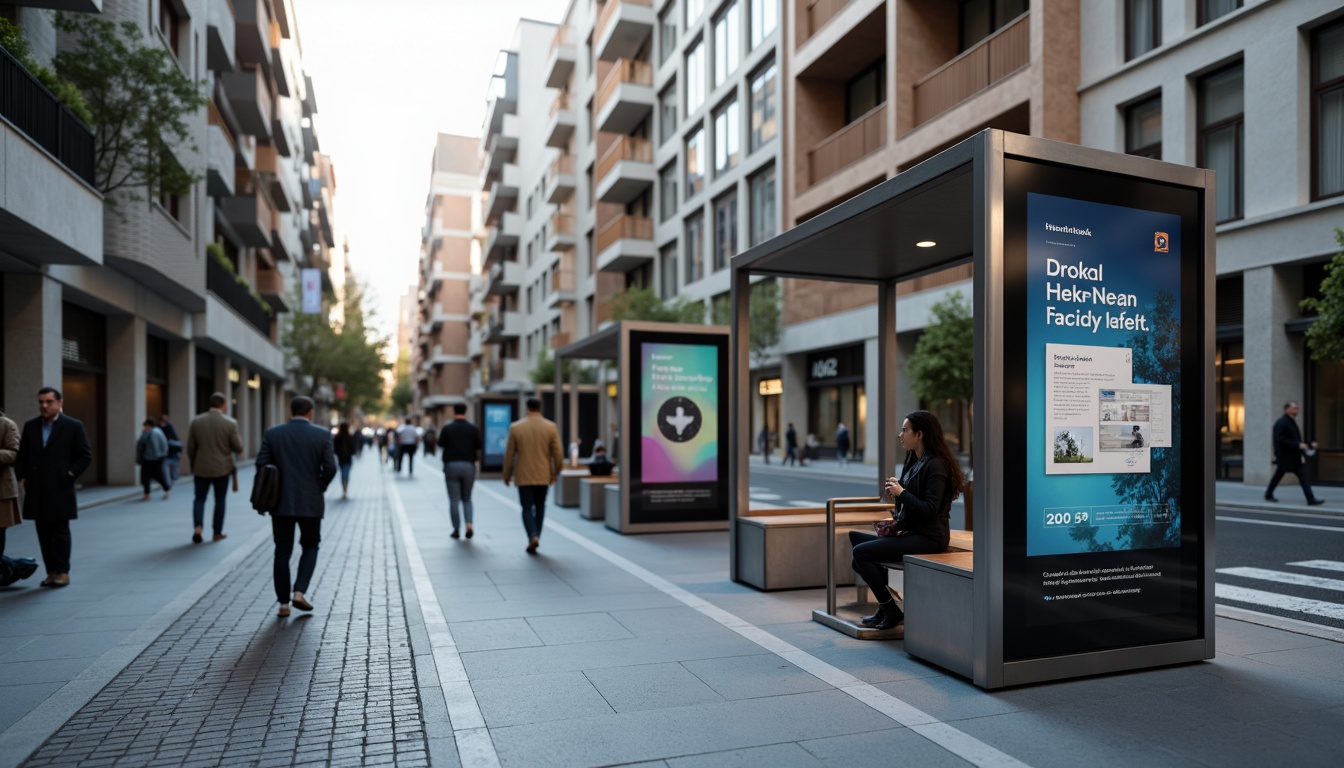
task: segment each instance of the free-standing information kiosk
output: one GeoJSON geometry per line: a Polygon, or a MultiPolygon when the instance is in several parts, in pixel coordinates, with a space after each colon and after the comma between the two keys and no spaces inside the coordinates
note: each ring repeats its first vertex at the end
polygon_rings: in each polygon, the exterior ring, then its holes
{"type": "MultiPolygon", "coordinates": [[[[876,283],[879,287],[881,469],[900,464],[894,439],[903,414],[894,413],[895,284],[901,280],[969,261],[974,265],[974,550],[972,556],[908,559],[906,649],[989,688],[1213,658],[1214,651],[1212,486],[1213,278],[1213,175],[1208,171],[988,130],[733,260],[734,328],[745,328],[750,274],[876,283]],[[941,617],[915,611],[937,590],[941,617]]],[[[733,517],[747,508],[747,346],[734,332],[733,517]]]]}
{"type": "Polygon", "coordinates": [[[615,359],[618,371],[620,511],[607,509],[606,524],[621,533],[722,530],[728,527],[728,425],[725,417],[728,400],[728,331],[726,327],[626,321],[556,352],[557,372],[563,359],[615,359]]]}
{"type": "Polygon", "coordinates": [[[519,418],[518,402],[516,396],[505,399],[482,397],[478,403],[478,424],[481,425],[484,446],[480,466],[481,472],[490,474],[502,472],[508,433],[511,424],[519,418]]]}

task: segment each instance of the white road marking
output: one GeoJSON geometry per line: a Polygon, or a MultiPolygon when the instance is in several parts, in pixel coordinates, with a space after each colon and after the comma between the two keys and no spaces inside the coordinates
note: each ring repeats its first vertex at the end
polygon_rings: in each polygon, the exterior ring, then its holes
{"type": "Polygon", "coordinates": [[[1344,526],[1327,526],[1275,521],[1271,521],[1241,518],[1222,516],[1217,516],[1216,520],[1222,522],[1235,522],[1284,527],[1289,527],[1316,530],[1330,531],[1338,533],[1344,533],[1344,526]]]}
{"type": "Polygon", "coordinates": [[[1215,584],[1215,597],[1220,600],[1229,600],[1330,618],[1344,621],[1344,605],[1329,602],[1296,597],[1270,592],[1233,586],[1224,584],[1215,584]]]}
{"type": "Polygon", "coordinates": [[[1325,570],[1344,572],[1344,562],[1323,560],[1310,560],[1306,561],[1300,561],[1287,563],[1288,565],[1325,570]]]}
{"type": "Polygon", "coordinates": [[[782,495],[771,493],[758,493],[754,492],[749,494],[751,499],[767,501],[773,501],[781,499],[782,495]]]}
{"type": "Polygon", "coordinates": [[[1319,577],[1252,567],[1231,567],[1216,569],[1216,573],[1255,579],[1271,581],[1290,585],[1301,586],[1344,592],[1344,580],[1319,577]]]}

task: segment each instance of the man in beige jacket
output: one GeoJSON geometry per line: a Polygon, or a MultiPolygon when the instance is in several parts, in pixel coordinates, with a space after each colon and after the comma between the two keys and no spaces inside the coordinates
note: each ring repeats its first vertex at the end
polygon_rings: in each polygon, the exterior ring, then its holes
{"type": "Polygon", "coordinates": [[[527,400],[527,416],[511,425],[508,435],[503,468],[503,481],[507,487],[511,480],[516,480],[522,511],[522,519],[529,541],[527,553],[536,553],[543,524],[545,502],[549,486],[556,481],[564,461],[559,434],[555,424],[541,415],[541,402],[536,397],[527,400]]]}
{"type": "Polygon", "coordinates": [[[191,420],[185,450],[194,477],[195,491],[193,510],[194,531],[192,538],[193,543],[201,543],[206,496],[212,487],[215,493],[213,519],[213,541],[219,541],[227,537],[223,530],[228,482],[235,471],[234,454],[242,454],[244,450],[236,420],[226,414],[227,400],[224,394],[217,392],[210,396],[210,409],[191,420]]]}

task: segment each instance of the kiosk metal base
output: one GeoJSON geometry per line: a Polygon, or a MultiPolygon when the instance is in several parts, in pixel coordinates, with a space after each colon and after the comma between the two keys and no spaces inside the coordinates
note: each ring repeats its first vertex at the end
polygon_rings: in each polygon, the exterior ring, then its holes
{"type": "Polygon", "coordinates": [[[835,615],[820,609],[814,610],[812,616],[814,621],[852,637],[865,640],[889,640],[902,639],[904,635],[904,627],[887,630],[880,630],[864,626],[860,622],[862,617],[876,610],[876,604],[851,603],[838,606],[835,615]]]}

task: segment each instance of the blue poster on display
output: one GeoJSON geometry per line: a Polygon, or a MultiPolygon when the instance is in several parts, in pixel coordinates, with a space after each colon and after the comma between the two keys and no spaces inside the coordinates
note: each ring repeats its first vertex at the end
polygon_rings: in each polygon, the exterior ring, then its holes
{"type": "Polygon", "coordinates": [[[513,420],[514,407],[511,402],[485,403],[483,409],[483,440],[484,444],[482,464],[488,466],[502,466],[509,429],[513,420]]]}

